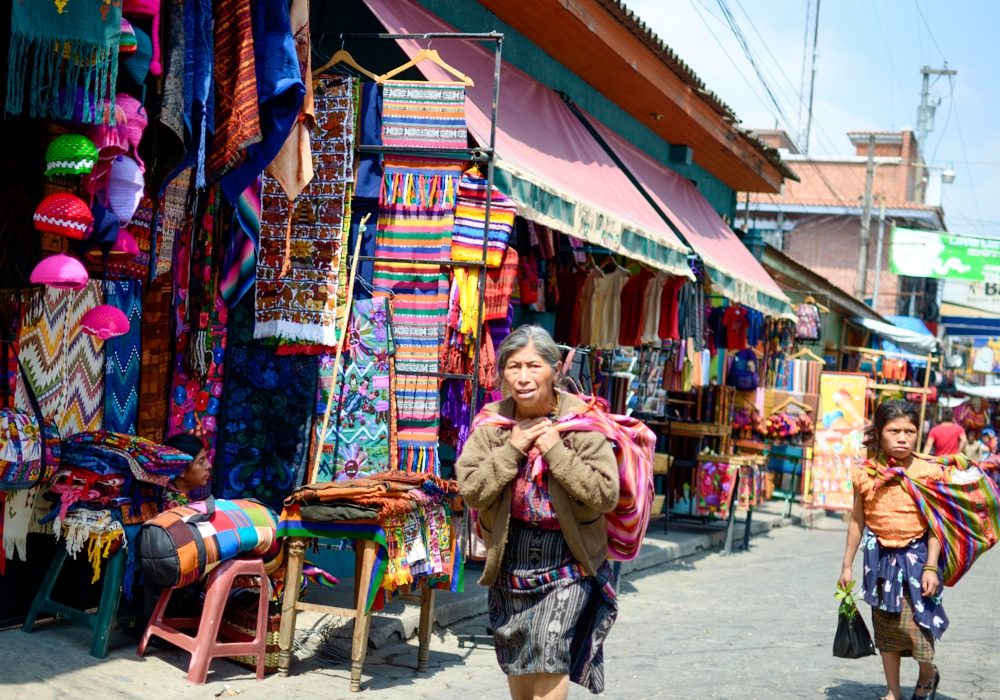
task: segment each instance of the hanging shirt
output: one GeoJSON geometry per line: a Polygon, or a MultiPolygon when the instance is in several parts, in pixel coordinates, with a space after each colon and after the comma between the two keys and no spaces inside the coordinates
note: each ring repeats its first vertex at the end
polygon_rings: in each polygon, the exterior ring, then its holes
{"type": "Polygon", "coordinates": [[[748,321],[747,342],[750,347],[756,347],[763,338],[764,332],[764,315],[760,312],[754,309],[748,309],[748,321]]]}
{"type": "Polygon", "coordinates": [[[594,302],[597,290],[605,275],[600,269],[590,269],[586,281],[582,287],[578,299],[578,310],[579,326],[577,344],[584,347],[593,346],[593,321],[595,306],[594,302]]]}
{"type": "Polygon", "coordinates": [[[642,345],[647,346],[659,347],[661,343],[658,333],[664,284],[668,281],[669,277],[665,272],[659,272],[647,283],[644,297],[642,331],[640,340],[642,345]]]}
{"type": "Polygon", "coordinates": [[[738,306],[732,306],[727,309],[724,316],[724,322],[726,327],[727,339],[727,347],[732,350],[743,350],[747,348],[747,332],[749,325],[748,318],[748,309],[740,305],[738,306]]]}
{"type": "Polygon", "coordinates": [[[646,286],[656,274],[643,266],[628,282],[623,288],[621,294],[621,304],[622,312],[617,344],[624,347],[633,347],[641,345],[642,324],[646,286]]]}
{"type": "Polygon", "coordinates": [[[683,277],[671,277],[664,283],[661,297],[660,314],[658,333],[660,339],[668,339],[679,340],[679,305],[678,294],[687,280],[683,277]]]}
{"type": "Polygon", "coordinates": [[[605,350],[615,350],[618,346],[618,338],[621,319],[621,292],[631,276],[629,272],[623,268],[617,266],[613,271],[605,273],[595,295],[592,335],[593,346],[598,349],[605,350]]]}
{"type": "Polygon", "coordinates": [[[553,337],[558,342],[571,344],[570,339],[575,316],[577,297],[587,277],[586,271],[576,267],[570,267],[558,272],[559,302],[556,308],[556,317],[553,337]]]}
{"type": "Polygon", "coordinates": [[[814,304],[806,303],[801,303],[796,312],[798,319],[795,330],[797,340],[815,340],[819,339],[819,334],[820,320],[818,307],[814,304]]]}

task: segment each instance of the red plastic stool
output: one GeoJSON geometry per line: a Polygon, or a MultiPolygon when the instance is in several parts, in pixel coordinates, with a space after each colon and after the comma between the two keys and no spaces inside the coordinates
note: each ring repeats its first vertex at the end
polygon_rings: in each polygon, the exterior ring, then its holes
{"type": "Polygon", "coordinates": [[[164,615],[174,587],[163,591],[138,647],[137,654],[143,657],[150,637],[155,635],[191,653],[191,658],[187,679],[191,684],[204,685],[212,658],[220,657],[257,655],[257,680],[262,681],[264,677],[270,587],[262,558],[228,560],[217,567],[209,575],[205,589],[205,604],[200,618],[165,618],[164,615]],[[259,576],[262,583],[259,600],[256,636],[252,641],[218,642],[218,637],[225,607],[235,578],[242,575],[259,576]],[[193,637],[177,630],[198,629],[197,635],[193,637]]]}

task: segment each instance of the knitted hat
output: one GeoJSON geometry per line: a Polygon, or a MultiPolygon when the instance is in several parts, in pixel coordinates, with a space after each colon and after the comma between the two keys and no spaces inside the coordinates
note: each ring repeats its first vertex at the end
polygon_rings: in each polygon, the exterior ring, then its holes
{"type": "Polygon", "coordinates": [[[128,156],[121,156],[113,162],[108,181],[108,206],[117,216],[122,227],[127,225],[138,207],[144,187],[143,173],[136,161],[128,156]]]}
{"type": "Polygon", "coordinates": [[[126,92],[144,100],[145,88],[144,83],[149,72],[152,55],[152,42],[148,34],[138,27],[133,27],[136,38],[137,49],[127,60],[119,61],[119,68],[117,86],[117,93],[126,92]]]}
{"type": "Polygon", "coordinates": [[[116,105],[122,109],[125,116],[124,130],[127,136],[130,154],[134,157],[141,170],[145,171],[144,164],[138,155],[138,149],[144,130],[148,124],[148,116],[140,100],[128,94],[117,94],[116,105]]]}
{"type": "Polygon", "coordinates": [[[123,7],[123,14],[139,17],[152,17],[152,33],[153,55],[149,70],[155,75],[160,75],[162,71],[159,40],[160,28],[161,0],[125,0],[123,7]]]}
{"type": "Polygon", "coordinates": [[[56,254],[40,261],[33,270],[30,276],[30,281],[34,284],[43,284],[58,289],[82,290],[86,285],[89,279],[88,273],[81,262],[74,258],[63,254],[56,254]]]}
{"type": "Polygon", "coordinates": [[[82,257],[95,248],[100,248],[102,255],[108,253],[116,242],[119,231],[119,222],[116,214],[95,201],[91,208],[93,223],[91,231],[85,240],[71,242],[74,251],[78,256],[82,257]]]}
{"type": "Polygon", "coordinates": [[[137,45],[136,34],[130,22],[122,17],[121,22],[121,33],[119,43],[119,59],[128,59],[137,51],[137,45]]]}
{"type": "Polygon", "coordinates": [[[79,240],[84,238],[90,229],[93,219],[91,212],[84,201],[75,195],[60,193],[45,198],[37,209],[33,217],[36,229],[40,231],[49,232],[79,240]]]}
{"type": "Polygon", "coordinates": [[[78,134],[65,134],[54,139],[46,150],[46,168],[45,175],[49,177],[72,175],[79,175],[91,172],[98,159],[98,151],[92,141],[85,136],[78,134]]]}
{"type": "MultiPolygon", "coordinates": [[[[120,263],[129,261],[139,256],[140,251],[134,237],[125,229],[118,230],[117,239],[108,253],[107,258],[108,262],[120,263]]],[[[95,250],[91,250],[87,255],[88,260],[98,263],[102,262],[103,255],[95,250]]]]}
{"type": "Polygon", "coordinates": [[[130,329],[130,324],[126,315],[118,308],[108,305],[101,305],[92,309],[85,314],[80,322],[81,328],[84,332],[98,337],[105,340],[128,333],[130,329]]]}

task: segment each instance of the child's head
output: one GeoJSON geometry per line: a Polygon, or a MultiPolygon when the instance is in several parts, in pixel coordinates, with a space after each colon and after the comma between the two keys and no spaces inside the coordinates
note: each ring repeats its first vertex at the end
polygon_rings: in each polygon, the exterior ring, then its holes
{"type": "Polygon", "coordinates": [[[865,445],[868,449],[883,455],[897,459],[904,459],[910,455],[915,448],[918,435],[919,416],[916,408],[912,403],[900,400],[890,400],[881,404],[876,408],[872,422],[865,430],[865,445]]]}

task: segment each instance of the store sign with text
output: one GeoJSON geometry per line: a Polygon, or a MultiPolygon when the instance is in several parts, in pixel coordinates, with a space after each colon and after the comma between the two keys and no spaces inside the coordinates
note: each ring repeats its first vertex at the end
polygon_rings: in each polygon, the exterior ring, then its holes
{"type": "Polygon", "coordinates": [[[942,301],[976,311],[1000,315],[1000,283],[990,282],[979,282],[963,280],[946,280],[943,286],[942,301]]]}
{"type": "Polygon", "coordinates": [[[935,278],[953,280],[964,280],[1000,284],[1000,238],[987,238],[953,234],[939,231],[926,231],[893,227],[890,256],[891,270],[895,274],[921,278],[935,278]]]}

